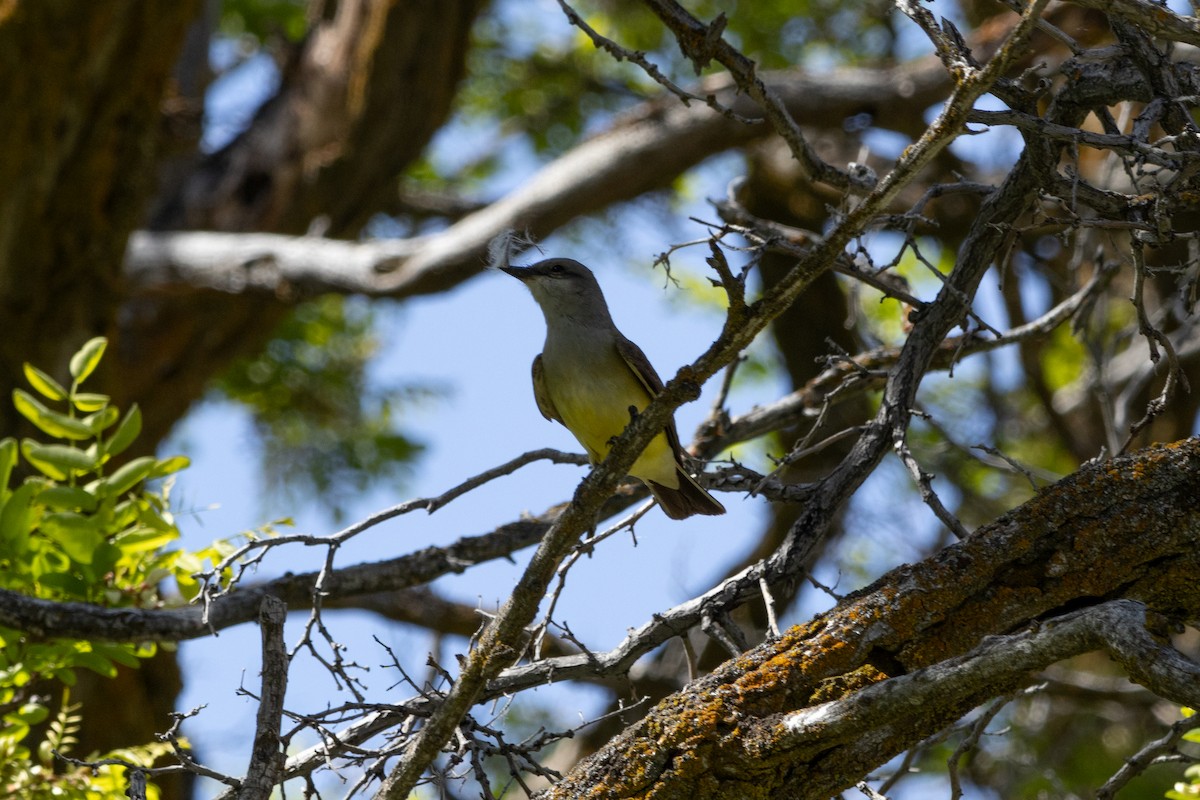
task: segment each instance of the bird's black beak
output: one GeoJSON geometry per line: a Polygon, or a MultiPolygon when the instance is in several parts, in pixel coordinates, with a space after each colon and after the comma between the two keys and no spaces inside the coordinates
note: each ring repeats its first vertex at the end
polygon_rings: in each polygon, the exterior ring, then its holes
{"type": "Polygon", "coordinates": [[[502,266],[498,268],[507,274],[524,282],[533,277],[536,273],[534,269],[530,267],[510,266],[502,266]]]}

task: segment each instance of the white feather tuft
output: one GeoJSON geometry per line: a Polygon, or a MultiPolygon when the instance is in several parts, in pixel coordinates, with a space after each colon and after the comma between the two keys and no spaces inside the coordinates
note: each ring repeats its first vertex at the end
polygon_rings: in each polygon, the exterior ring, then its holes
{"type": "Polygon", "coordinates": [[[510,228],[497,235],[489,242],[487,254],[488,258],[487,269],[496,269],[513,265],[512,261],[515,256],[526,250],[537,247],[537,243],[528,233],[518,234],[515,230],[510,228]]]}

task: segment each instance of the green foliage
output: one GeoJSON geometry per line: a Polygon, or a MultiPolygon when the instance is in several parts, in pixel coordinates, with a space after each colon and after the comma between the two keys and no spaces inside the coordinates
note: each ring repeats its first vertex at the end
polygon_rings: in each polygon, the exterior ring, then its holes
{"type": "Polygon", "coordinates": [[[1172,790],[1166,791],[1165,796],[1169,800],[1193,800],[1200,797],[1200,763],[1190,765],[1184,773],[1185,782],[1177,782],[1172,790]]]}
{"type": "MultiPolygon", "coordinates": [[[[114,467],[114,461],[133,443],[141,429],[141,413],[135,404],[123,416],[104,395],[79,391],[104,355],[105,339],[91,339],[70,361],[71,386],[65,387],[31,364],[23,369],[33,392],[13,390],[14,408],[49,440],[0,440],[0,587],[45,600],[87,602],[112,607],[155,607],[163,604],[158,586],[172,578],[186,598],[198,591],[191,574],[207,559],[216,562],[229,552],[223,543],[193,554],[167,549],[180,535],[168,505],[169,478],[158,491],[147,487],[145,482],[166,477],[187,466],[187,458],[136,458],[114,467]]],[[[55,773],[54,752],[69,751],[78,722],[64,695],[61,710],[46,728],[41,743],[27,741],[51,713],[43,693],[47,685],[73,686],[80,667],[111,678],[120,664],[133,667],[156,651],[153,643],[118,644],[96,641],[32,638],[14,629],[0,627],[0,710],[4,710],[0,736],[0,795],[17,798],[92,798],[120,796],[122,768],[55,773]]],[[[122,751],[125,762],[147,765],[162,749],[153,745],[122,751]]]]}
{"type": "MultiPolygon", "coordinates": [[[[96,768],[75,765],[64,771],[54,769],[63,762],[57,757],[72,755],[81,721],[79,706],[70,704],[68,691],[64,691],[59,713],[47,725],[45,736],[34,754],[30,753],[15,734],[28,731],[28,725],[42,722],[48,714],[42,706],[28,706],[39,710],[36,720],[22,719],[14,723],[10,718],[22,716],[18,714],[4,715],[5,727],[0,730],[0,785],[5,797],[23,800],[101,800],[124,797],[128,783],[123,766],[107,765],[96,768]]],[[[170,746],[161,742],[136,748],[125,748],[88,757],[88,761],[116,760],[139,767],[150,767],[156,759],[170,751],[170,746]]],[[[148,800],[155,800],[159,795],[159,789],[149,782],[146,787],[148,800]]]]}
{"type": "Polygon", "coordinates": [[[304,0],[226,0],[221,5],[220,30],[223,35],[248,39],[254,42],[262,42],[281,36],[292,42],[299,41],[306,32],[308,25],[306,10],[310,4],[304,0]]]}
{"type": "MultiPolygon", "coordinates": [[[[540,155],[550,157],[569,148],[598,121],[663,90],[637,66],[610,58],[597,58],[592,40],[579,28],[566,28],[562,17],[547,17],[542,8],[519,3],[499,4],[476,25],[467,76],[457,103],[464,121],[488,125],[501,124],[504,134],[519,134],[540,155]]],[[[759,0],[751,13],[739,12],[735,0],[704,0],[689,4],[689,10],[703,20],[714,20],[720,12],[727,15],[726,39],[752,57],[765,70],[822,62],[853,63],[880,59],[889,52],[894,38],[888,22],[890,5],[874,0],[878,14],[831,0],[759,0]]],[[[571,4],[590,27],[626,50],[641,53],[677,83],[686,84],[695,79],[694,66],[683,56],[675,39],[645,5],[627,0],[585,0],[571,4]]],[[[479,163],[495,169],[499,163],[489,156],[479,163]]],[[[720,71],[714,63],[703,74],[720,71]]]]}
{"type": "MultiPolygon", "coordinates": [[[[520,134],[539,155],[551,156],[571,147],[595,116],[611,113],[638,97],[651,85],[639,68],[595,58],[592,44],[582,33],[567,31],[561,18],[546,19],[542,10],[515,5],[487,15],[477,23],[468,62],[468,76],[457,99],[458,110],[466,122],[491,125],[501,122],[505,134],[520,134]],[[529,29],[544,28],[536,46],[530,46],[529,29]]],[[[644,49],[653,50],[666,45],[660,26],[642,25],[640,31],[644,49]]],[[[605,22],[588,16],[590,23],[605,33],[605,22]]],[[[636,8],[631,10],[641,18],[647,13],[636,8]]]]}
{"type": "Polygon", "coordinates": [[[217,385],[220,393],[251,408],[263,445],[263,473],[272,492],[288,491],[290,501],[316,495],[339,511],[342,497],[360,493],[373,483],[398,481],[422,447],[394,429],[396,402],[414,397],[415,391],[373,386],[367,379],[366,366],[377,347],[370,308],[338,296],[326,296],[299,306],[288,318],[262,353],[234,364],[217,385]]]}
{"type": "MultiPolygon", "coordinates": [[[[780,69],[792,66],[808,66],[814,55],[827,62],[860,63],[885,56],[891,50],[893,35],[888,22],[891,6],[879,0],[856,4],[839,3],[834,0],[755,0],[752,4],[735,0],[700,0],[687,4],[689,11],[702,21],[711,22],[721,14],[726,16],[725,39],[766,69],[780,69]]],[[[593,0],[575,5],[593,27],[629,48],[652,51],[656,63],[669,65],[676,75],[685,76],[693,72],[692,64],[684,62],[674,37],[664,33],[662,25],[647,8],[630,0],[593,0]]]]}

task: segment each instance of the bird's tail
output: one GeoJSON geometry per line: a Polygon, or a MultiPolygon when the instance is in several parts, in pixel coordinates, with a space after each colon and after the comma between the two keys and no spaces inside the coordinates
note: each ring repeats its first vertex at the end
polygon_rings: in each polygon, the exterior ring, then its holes
{"type": "Polygon", "coordinates": [[[724,506],[698,484],[683,468],[679,467],[677,471],[679,478],[679,486],[677,490],[652,481],[647,481],[647,485],[666,515],[671,519],[680,520],[696,514],[705,515],[720,515],[725,513],[724,506]]]}

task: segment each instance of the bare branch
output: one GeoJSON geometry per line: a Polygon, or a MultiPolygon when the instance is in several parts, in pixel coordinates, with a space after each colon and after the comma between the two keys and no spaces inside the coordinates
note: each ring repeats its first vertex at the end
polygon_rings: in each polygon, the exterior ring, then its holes
{"type": "Polygon", "coordinates": [[[1159,759],[1176,752],[1179,744],[1188,733],[1200,727],[1200,715],[1193,714],[1172,724],[1167,733],[1160,738],[1148,743],[1126,761],[1119,770],[1110,777],[1096,792],[1096,800],[1112,800],[1122,788],[1159,759]]]}
{"type": "MultiPolygon", "coordinates": [[[[293,299],[321,292],[352,292],[375,296],[403,297],[445,290],[482,271],[489,241],[508,229],[526,231],[539,239],[578,216],[642,195],[713,154],[769,135],[769,125],[746,125],[704,106],[687,107],[654,101],[625,116],[609,131],[582,143],[526,180],[518,190],[459,220],[444,231],[410,239],[362,243],[271,235],[141,231],[130,238],[125,269],[131,285],[141,292],[159,292],[196,286],[234,293],[256,291],[293,299]]],[[[950,84],[935,59],[921,59],[890,70],[845,69],[814,76],[801,71],[765,74],[763,81],[797,117],[817,120],[840,120],[864,106],[905,109],[937,100],[950,84]]],[[[728,78],[706,81],[699,92],[740,117],[755,112],[755,107],[728,78]]]]}
{"type": "Polygon", "coordinates": [[[844,189],[866,190],[872,188],[872,182],[860,181],[858,174],[839,170],[819,158],[806,139],[795,119],[779,96],[760,78],[756,64],[721,38],[726,19],[722,13],[709,25],[704,25],[674,0],[643,0],[674,34],[684,54],[693,61],[698,75],[710,60],[716,60],[728,69],[740,88],[760,106],[775,132],[786,141],[793,156],[813,179],[844,189]]]}
{"type": "Polygon", "coordinates": [[[263,597],[259,621],[262,635],[262,677],[254,740],[246,775],[236,796],[238,800],[268,800],[280,781],[284,764],[284,754],[279,735],[290,662],[282,637],[287,609],[284,603],[273,597],[263,597]]]}

